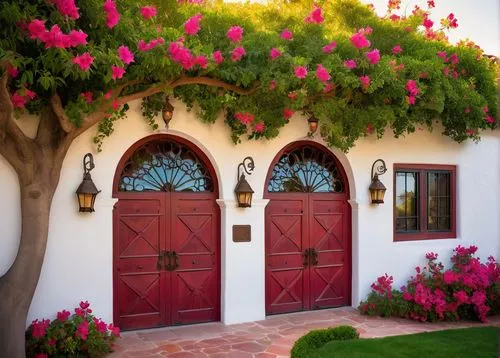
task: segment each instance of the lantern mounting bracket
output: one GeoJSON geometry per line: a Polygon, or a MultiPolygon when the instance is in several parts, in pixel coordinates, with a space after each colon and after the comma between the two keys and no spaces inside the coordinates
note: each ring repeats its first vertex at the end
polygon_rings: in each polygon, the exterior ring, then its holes
{"type": "Polygon", "coordinates": [[[95,168],[94,159],[93,161],[93,156],[91,153],[87,153],[83,158],[84,176],[90,173],[91,170],[95,168]]]}
{"type": "Polygon", "coordinates": [[[380,159],[377,159],[373,164],[371,170],[371,179],[373,180],[375,175],[383,175],[387,170],[387,168],[384,160],[380,159]],[[376,164],[379,163],[378,165],[376,164]],[[375,174],[374,172],[375,170],[375,174]]]}
{"type": "Polygon", "coordinates": [[[237,176],[237,180],[238,180],[243,176],[244,178],[244,173],[240,170],[242,169],[246,174],[251,175],[255,167],[254,161],[252,157],[248,156],[243,159],[243,161],[238,165],[237,176]]]}

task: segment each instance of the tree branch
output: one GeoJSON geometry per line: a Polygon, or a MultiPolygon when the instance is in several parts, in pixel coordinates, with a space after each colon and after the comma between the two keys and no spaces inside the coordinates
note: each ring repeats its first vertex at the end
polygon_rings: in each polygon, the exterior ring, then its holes
{"type": "Polygon", "coordinates": [[[60,125],[64,132],[69,133],[75,129],[76,128],[73,123],[71,123],[66,115],[66,114],[61,101],[60,97],[56,92],[50,99],[50,104],[54,113],[55,113],[60,125]]]}
{"type": "Polygon", "coordinates": [[[223,88],[242,95],[250,95],[256,92],[259,88],[260,83],[257,81],[252,88],[245,89],[233,84],[226,83],[226,82],[208,77],[186,77],[184,76],[179,78],[171,83],[171,87],[173,88],[186,85],[193,85],[198,84],[205,85],[213,87],[218,87],[223,88]]]}

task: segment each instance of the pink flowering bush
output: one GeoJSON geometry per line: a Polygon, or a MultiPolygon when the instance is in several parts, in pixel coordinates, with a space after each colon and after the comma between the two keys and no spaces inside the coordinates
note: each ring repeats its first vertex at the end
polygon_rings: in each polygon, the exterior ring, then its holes
{"type": "Polygon", "coordinates": [[[392,288],[393,278],[387,275],[379,277],[376,282],[371,285],[372,291],[365,302],[361,302],[359,309],[362,314],[372,315],[405,317],[421,321],[435,321],[469,319],[476,319],[486,323],[487,316],[500,312],[500,266],[491,255],[484,264],[479,258],[474,256],[478,247],[472,246],[466,248],[459,245],[455,248],[453,256],[451,257],[452,267],[446,270],[441,262],[437,262],[438,254],[430,252],[426,254],[427,266],[415,268],[416,273],[400,291],[392,288]]]}
{"type": "Polygon", "coordinates": [[[70,356],[87,357],[100,357],[112,351],[114,341],[120,336],[120,332],[119,328],[107,323],[91,314],[90,304],[86,301],[82,302],[75,308],[73,316],[69,311],[64,310],[57,313],[57,317],[52,321],[45,319],[33,321],[26,331],[26,353],[27,357],[66,357],[70,356]]]}

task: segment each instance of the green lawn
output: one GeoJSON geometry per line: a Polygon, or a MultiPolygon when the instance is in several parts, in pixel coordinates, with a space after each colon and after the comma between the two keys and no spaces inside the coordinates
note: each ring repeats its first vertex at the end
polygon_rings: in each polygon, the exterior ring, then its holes
{"type": "Polygon", "coordinates": [[[345,341],[333,341],[312,353],[310,357],[340,357],[344,358],[353,357],[367,358],[372,357],[413,357],[424,358],[428,357],[437,358],[481,358],[500,357],[500,328],[487,327],[471,328],[440,331],[374,339],[364,339],[345,341]]]}

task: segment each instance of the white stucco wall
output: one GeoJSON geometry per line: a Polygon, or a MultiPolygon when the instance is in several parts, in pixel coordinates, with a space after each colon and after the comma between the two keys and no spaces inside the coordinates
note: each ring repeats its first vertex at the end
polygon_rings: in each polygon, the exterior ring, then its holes
{"type": "MultiPolygon", "coordinates": [[[[401,285],[412,273],[413,267],[424,262],[424,254],[432,250],[447,259],[456,245],[477,244],[481,258],[490,255],[500,257],[500,133],[486,133],[479,144],[470,143],[458,144],[436,132],[419,131],[403,139],[393,139],[389,134],[383,139],[367,138],[359,141],[347,155],[333,149],[349,176],[353,213],[353,276],[352,297],[354,306],[369,293],[369,285],[378,276],[386,272],[395,276],[397,286],[401,285]],[[458,222],[456,240],[393,242],[392,229],[392,187],[393,163],[457,164],[458,222]],[[380,178],[387,188],[386,203],[379,206],[369,205],[368,189],[371,165],[376,158],[384,158],[389,170],[380,178]]],[[[111,198],[113,178],[116,166],[122,155],[133,143],[151,133],[139,112],[139,102],[133,102],[127,119],[116,123],[115,133],[104,142],[104,152],[94,155],[96,167],[92,174],[93,180],[101,191],[96,202],[96,212],[90,215],[78,213],[75,191],[82,178],[82,159],[84,154],[93,151],[92,137],[96,131],[91,130],[77,139],[70,149],[64,163],[60,183],[53,202],[47,251],[40,279],[27,321],[43,317],[52,318],[57,310],[73,308],[81,299],[90,301],[95,313],[106,320],[112,321],[112,210],[115,199],[111,198]]],[[[261,142],[245,141],[236,147],[230,140],[229,130],[220,118],[215,125],[201,124],[194,112],[188,113],[182,104],[175,102],[176,109],[169,132],[188,138],[201,147],[212,161],[219,176],[222,238],[221,251],[222,281],[221,313],[223,322],[232,323],[262,319],[265,315],[264,288],[264,209],[267,201],[262,199],[265,179],[269,165],[278,151],[292,141],[307,139],[307,122],[296,115],[275,140],[261,142]],[[239,162],[248,154],[255,159],[256,169],[248,180],[255,191],[253,208],[239,209],[235,207],[233,191],[236,183],[236,169],[239,162]],[[252,224],[252,241],[248,243],[233,243],[231,237],[231,227],[235,224],[252,224]]],[[[16,254],[20,231],[19,187],[14,171],[0,156],[0,214],[0,275],[7,271],[16,254]]],[[[33,126],[27,122],[27,131],[33,132],[33,126]]]]}

